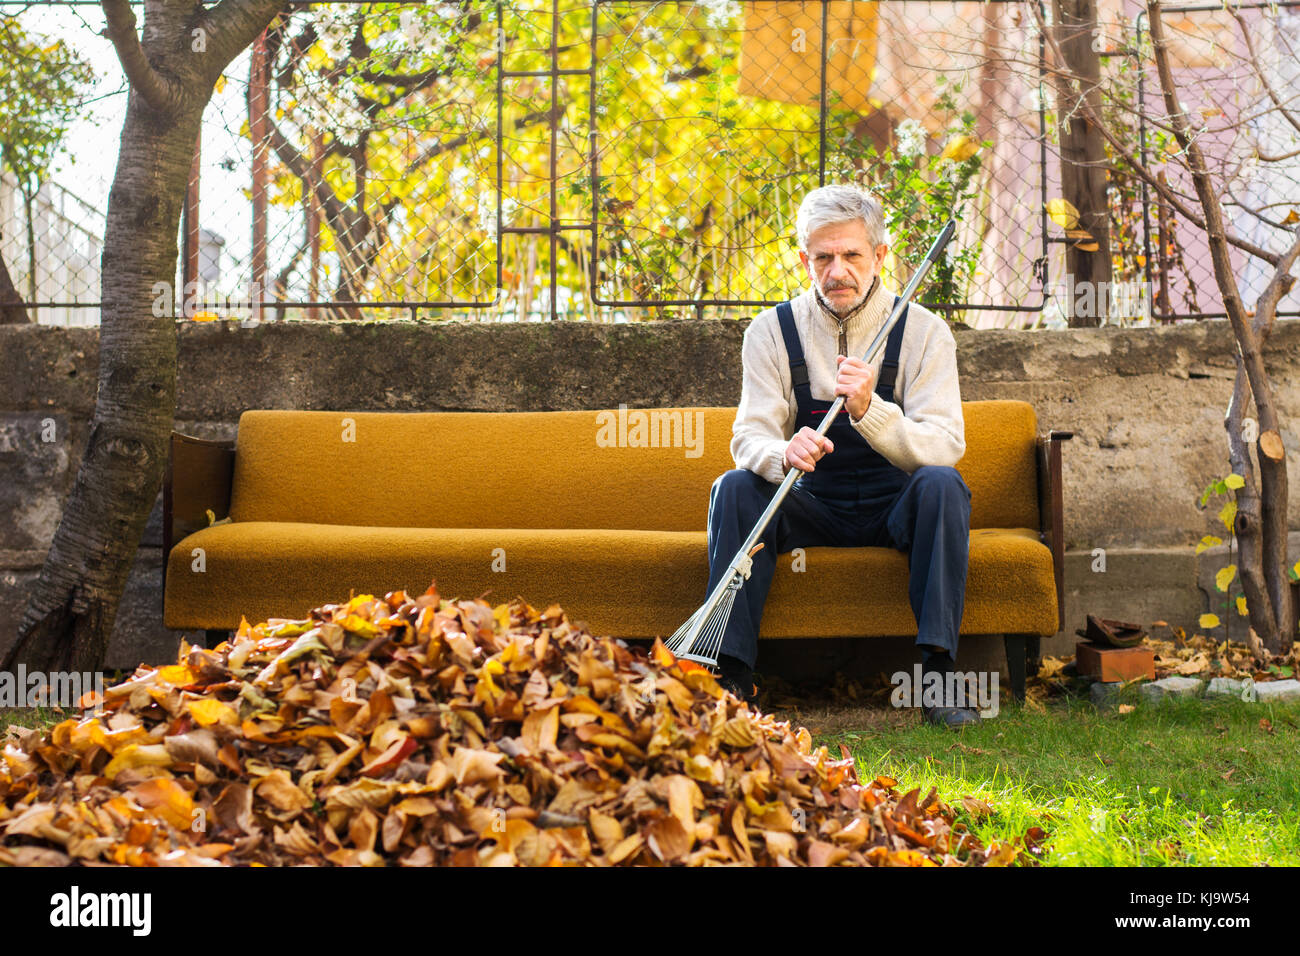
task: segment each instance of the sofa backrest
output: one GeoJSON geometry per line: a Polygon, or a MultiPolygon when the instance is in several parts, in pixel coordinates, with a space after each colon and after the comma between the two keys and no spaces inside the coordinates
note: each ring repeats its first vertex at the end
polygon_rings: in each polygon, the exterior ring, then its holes
{"type": "MultiPolygon", "coordinates": [[[[488,413],[478,412],[403,413],[252,410],[240,416],[230,511],[234,521],[281,521],[347,525],[455,528],[545,528],[704,531],[712,481],[735,465],[729,451],[735,408],[716,408],[488,413]]],[[[957,466],[972,490],[972,527],[1037,527],[1034,408],[1023,401],[963,402],[968,452],[957,466]]]]}

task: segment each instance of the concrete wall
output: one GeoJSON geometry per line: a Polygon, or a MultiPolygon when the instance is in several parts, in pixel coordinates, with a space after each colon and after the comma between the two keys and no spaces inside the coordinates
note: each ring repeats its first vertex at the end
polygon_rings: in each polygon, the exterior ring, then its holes
{"type": "MultiPolygon", "coordinates": [[[[1026,399],[1038,409],[1040,427],[1074,431],[1064,455],[1067,555],[1066,630],[1046,645],[1050,652],[1068,652],[1087,612],[1148,623],[1158,619],[1190,626],[1209,600],[1198,588],[1194,542],[1223,527],[1195,502],[1206,483],[1228,471],[1222,416],[1233,385],[1235,347],[1227,322],[1214,321],[1161,329],[1100,329],[1026,332],[961,330],[956,333],[963,399],[1026,399]],[[1105,572],[1094,569],[1096,548],[1105,549],[1105,572]]],[[[233,437],[240,412],[252,407],[348,410],[540,410],[735,404],[740,396],[740,342],[747,323],[683,321],[614,326],[563,322],[554,324],[270,323],[243,329],[236,323],[178,324],[180,359],[176,428],[200,437],[233,437]]],[[[97,329],[0,327],[5,372],[0,379],[0,644],[11,639],[30,583],[39,571],[83,450],[97,379],[97,329]],[[41,441],[42,421],[55,422],[55,442],[41,441]]],[[[160,626],[161,508],[158,502],[140,549],[112,643],[111,667],[171,658],[177,638],[160,626]]],[[[1291,480],[1290,528],[1300,528],[1300,321],[1279,322],[1267,344],[1266,360],[1278,397],[1291,480]]]]}

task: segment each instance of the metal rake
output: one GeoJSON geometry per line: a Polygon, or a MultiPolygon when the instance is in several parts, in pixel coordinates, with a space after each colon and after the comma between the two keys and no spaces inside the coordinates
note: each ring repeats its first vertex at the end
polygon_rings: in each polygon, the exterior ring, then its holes
{"type": "MultiPolygon", "coordinates": [[[[791,468],[755,525],[704,604],[665,643],[673,655],[715,668],[726,627],[736,598],[752,570],[752,558],[764,545],[759,540],[794,483],[802,473],[799,469],[791,468]]],[[[884,324],[868,347],[864,361],[870,363],[885,343],[891,330],[928,272],[941,254],[956,229],[956,219],[950,219],[932,245],[884,324]]],[[[846,396],[839,395],[817,429],[817,436],[824,436],[843,406],[846,396]]]]}

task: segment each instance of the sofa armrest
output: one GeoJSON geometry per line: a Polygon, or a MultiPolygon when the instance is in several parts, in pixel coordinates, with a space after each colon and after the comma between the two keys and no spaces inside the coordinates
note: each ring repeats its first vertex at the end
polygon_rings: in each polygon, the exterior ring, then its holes
{"type": "Polygon", "coordinates": [[[1063,502],[1061,452],[1063,443],[1073,437],[1073,432],[1052,430],[1037,438],[1037,480],[1039,511],[1039,529],[1040,541],[1047,544],[1052,553],[1058,604],[1058,630],[1064,629],[1064,557],[1063,502]]]}
{"type": "Polygon", "coordinates": [[[173,431],[169,443],[163,490],[163,517],[162,594],[165,603],[166,579],[170,553],[175,543],[192,533],[209,525],[207,511],[211,510],[218,521],[229,513],[236,443],[231,440],[204,440],[173,431]]]}

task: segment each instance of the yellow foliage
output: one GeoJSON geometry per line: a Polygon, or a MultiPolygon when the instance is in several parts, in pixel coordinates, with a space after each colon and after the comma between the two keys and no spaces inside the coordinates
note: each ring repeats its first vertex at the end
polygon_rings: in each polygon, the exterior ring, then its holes
{"type": "Polygon", "coordinates": [[[950,138],[940,155],[940,159],[951,160],[957,162],[964,161],[979,153],[980,145],[969,136],[962,134],[950,138]]]}
{"type": "Polygon", "coordinates": [[[1233,531],[1235,518],[1237,511],[1237,504],[1235,500],[1229,500],[1220,511],[1218,516],[1229,532],[1233,531]]]}
{"type": "Polygon", "coordinates": [[[1046,209],[1050,220],[1065,230],[1078,228],[1079,213],[1076,207],[1070,202],[1063,198],[1058,198],[1047,201],[1046,209]]]}
{"type": "Polygon", "coordinates": [[[1236,566],[1231,564],[1219,570],[1216,574],[1215,581],[1217,589],[1222,592],[1226,592],[1229,585],[1236,576],[1236,566]]]}

